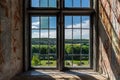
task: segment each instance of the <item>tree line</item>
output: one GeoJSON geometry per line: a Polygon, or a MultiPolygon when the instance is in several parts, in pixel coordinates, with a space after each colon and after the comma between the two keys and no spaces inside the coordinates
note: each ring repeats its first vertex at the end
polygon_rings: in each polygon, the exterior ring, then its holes
{"type": "MultiPolygon", "coordinates": [[[[73,44],[66,44],[65,47],[65,53],[68,54],[80,54],[82,51],[82,54],[88,54],[89,52],[89,46],[87,45],[73,44]]],[[[32,53],[38,53],[43,54],[52,53],[56,53],[57,50],[55,45],[47,46],[49,45],[32,45],[32,53]]]]}

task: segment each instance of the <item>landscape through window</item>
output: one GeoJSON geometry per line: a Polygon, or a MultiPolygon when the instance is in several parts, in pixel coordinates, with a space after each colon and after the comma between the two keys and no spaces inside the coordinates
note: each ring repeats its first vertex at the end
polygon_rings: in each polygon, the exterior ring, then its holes
{"type": "Polygon", "coordinates": [[[65,66],[68,67],[76,67],[85,66],[89,66],[89,54],[90,42],[89,44],[90,38],[90,20],[89,16],[65,16],[65,29],[64,27],[65,31],[65,56],[64,54],[65,61],[65,66]]]}
{"type": "Polygon", "coordinates": [[[43,67],[43,66],[46,67],[50,66],[52,67],[56,67],[56,56],[57,58],[56,49],[56,17],[54,16],[37,16],[33,17],[33,16],[31,17],[32,21],[32,35],[31,37],[32,41],[31,39],[32,43],[31,41],[32,45],[32,60],[31,62],[32,66],[43,67]]]}
{"type": "Polygon", "coordinates": [[[30,16],[30,40],[31,44],[30,51],[31,49],[30,60],[30,66],[33,68],[56,68],[60,70],[64,69],[77,68],[90,68],[92,59],[91,60],[92,48],[91,49],[92,45],[91,43],[92,39],[91,40],[92,35],[91,31],[92,27],[91,19],[91,14],[90,10],[91,6],[90,1],[92,0],[31,0],[30,11],[29,10],[30,16]],[[83,8],[83,10],[81,9],[74,9],[77,8],[83,8]]]}

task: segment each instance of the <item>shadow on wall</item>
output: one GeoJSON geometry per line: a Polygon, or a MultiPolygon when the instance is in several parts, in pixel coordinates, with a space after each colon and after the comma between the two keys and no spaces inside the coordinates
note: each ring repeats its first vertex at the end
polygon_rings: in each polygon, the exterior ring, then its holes
{"type": "MultiPolygon", "coordinates": [[[[100,15],[102,16],[100,24],[102,25],[99,27],[99,36],[101,40],[103,45],[104,51],[102,50],[101,54],[99,55],[102,55],[102,59],[101,57],[102,61],[101,59],[102,63],[102,66],[100,67],[104,67],[104,69],[107,73],[108,75],[109,73],[110,80],[114,80],[112,79],[111,78],[111,77],[115,77],[116,78],[115,80],[120,80],[120,36],[118,36],[118,34],[116,32],[115,28],[113,27],[113,23],[111,23],[110,18],[109,18],[107,13],[105,9],[101,3],[101,8],[102,8],[100,12],[102,13],[100,15]],[[108,59],[109,63],[105,64],[107,63],[103,61],[102,60],[104,59],[104,60],[108,60],[104,58],[109,58],[108,59]],[[107,68],[110,67],[111,69],[112,70],[110,71],[107,70],[111,70],[109,69],[107,68]],[[111,76],[111,72],[114,74],[112,75],[111,76]]],[[[120,25],[119,21],[118,24],[120,25]]],[[[114,25],[116,24],[115,22],[114,25]]]]}
{"type": "MultiPolygon", "coordinates": [[[[108,69],[108,65],[110,64],[110,67],[115,77],[115,78],[119,77],[120,73],[119,75],[120,71],[120,65],[117,58],[116,57],[116,53],[113,48],[112,45],[111,41],[110,41],[108,36],[104,28],[104,27],[101,26],[102,34],[100,36],[101,40],[103,44],[104,49],[106,54],[99,54],[102,55],[103,58],[102,59],[107,58],[108,58],[109,62],[109,63],[105,64],[107,63],[105,62],[102,60],[101,60],[102,62],[101,66],[102,64],[102,69],[104,66],[104,70],[108,72],[106,73],[109,74],[109,71],[107,71],[108,69]],[[103,35],[104,35],[104,36],[103,37],[103,35]],[[106,37],[106,38],[105,39],[105,37],[106,37]],[[111,51],[111,52],[110,53],[110,51],[111,51]]],[[[104,53],[103,51],[102,53],[104,53]]],[[[116,80],[118,80],[117,78],[116,80]]],[[[110,77],[110,76],[109,75],[109,77],[110,77]]]]}

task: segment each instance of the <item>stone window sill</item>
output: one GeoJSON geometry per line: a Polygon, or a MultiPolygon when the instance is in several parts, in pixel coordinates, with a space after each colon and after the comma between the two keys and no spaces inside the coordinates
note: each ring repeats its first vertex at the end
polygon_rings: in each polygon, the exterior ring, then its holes
{"type": "Polygon", "coordinates": [[[96,72],[94,72],[90,70],[91,71],[86,70],[85,72],[85,70],[69,71],[60,72],[56,70],[57,71],[47,70],[30,70],[32,71],[28,71],[18,75],[13,78],[12,80],[107,80],[105,77],[96,72]]]}

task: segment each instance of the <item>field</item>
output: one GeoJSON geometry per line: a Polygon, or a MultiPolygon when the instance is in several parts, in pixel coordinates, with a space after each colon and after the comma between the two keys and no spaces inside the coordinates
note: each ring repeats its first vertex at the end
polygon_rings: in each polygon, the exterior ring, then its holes
{"type": "MultiPolygon", "coordinates": [[[[42,66],[40,67],[45,66],[53,66],[51,67],[56,66],[57,62],[56,64],[56,60],[53,56],[52,58],[48,57],[43,58],[39,57],[39,55],[38,54],[34,54],[32,58],[31,64],[33,65],[31,66],[42,66]]],[[[73,59],[67,58],[66,58],[64,62],[65,66],[68,67],[73,67],[84,66],[88,66],[89,64],[88,59],[78,60],[77,58],[72,60],[73,59]]]]}
{"type": "MultiPolygon", "coordinates": [[[[46,66],[44,67],[50,66],[52,67],[53,66],[55,67],[57,63],[56,62],[57,58],[56,60],[57,57],[56,55],[57,48],[55,44],[56,44],[55,41],[55,39],[50,39],[50,43],[48,47],[47,40],[49,39],[43,39],[40,43],[38,39],[33,39],[32,42],[32,58],[31,62],[32,66],[39,66],[41,67],[46,66]],[[37,44],[41,43],[40,44],[40,45],[37,44]]],[[[64,62],[65,66],[70,67],[86,66],[90,65],[89,64],[89,44],[84,42],[85,43],[79,44],[79,41],[77,40],[74,41],[74,43],[70,44],[70,40],[66,40],[65,49],[64,48],[65,58],[64,62]],[[80,55],[81,54],[83,55],[80,55]]],[[[88,41],[87,39],[86,41],[88,41]]]]}

